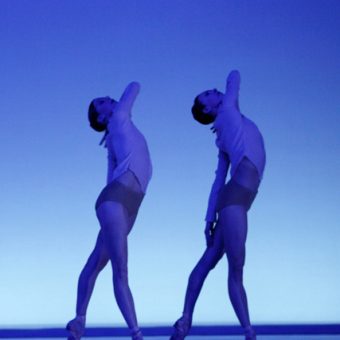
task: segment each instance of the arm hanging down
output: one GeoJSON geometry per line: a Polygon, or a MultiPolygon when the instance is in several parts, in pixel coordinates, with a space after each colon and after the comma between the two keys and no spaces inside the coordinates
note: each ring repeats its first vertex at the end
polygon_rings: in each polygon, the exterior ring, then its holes
{"type": "Polygon", "coordinates": [[[205,221],[206,219],[205,237],[206,235],[207,246],[211,245],[214,225],[216,221],[216,206],[217,202],[218,194],[222,187],[224,186],[226,178],[230,163],[228,156],[223,152],[219,150],[218,159],[218,164],[217,169],[215,172],[216,175],[211,190],[209,197],[208,206],[205,221]]]}

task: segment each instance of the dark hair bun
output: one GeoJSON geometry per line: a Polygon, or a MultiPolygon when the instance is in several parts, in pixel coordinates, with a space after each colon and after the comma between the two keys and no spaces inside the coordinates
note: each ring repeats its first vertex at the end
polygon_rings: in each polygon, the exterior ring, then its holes
{"type": "Polygon", "coordinates": [[[215,117],[209,114],[204,112],[204,108],[205,108],[199,101],[197,97],[196,97],[193,105],[191,111],[194,119],[200,123],[204,125],[207,125],[213,123],[215,119],[215,117]]]}
{"type": "Polygon", "coordinates": [[[98,113],[94,105],[93,101],[92,101],[89,106],[88,113],[88,117],[90,124],[91,127],[95,130],[99,132],[106,130],[106,124],[103,124],[99,123],[97,119],[99,114],[98,113]]]}

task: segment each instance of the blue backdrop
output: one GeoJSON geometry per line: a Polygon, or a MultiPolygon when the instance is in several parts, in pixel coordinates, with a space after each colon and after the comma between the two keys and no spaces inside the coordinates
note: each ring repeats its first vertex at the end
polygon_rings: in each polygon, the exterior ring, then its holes
{"type": "MultiPolygon", "coordinates": [[[[89,102],[94,96],[111,95],[117,98],[130,80],[137,80],[143,85],[133,112],[134,120],[148,139],[154,165],[154,176],[130,240],[130,280],[141,324],[170,324],[180,315],[188,275],[204,249],[204,217],[217,159],[214,136],[209,129],[193,121],[190,110],[193,97],[204,89],[216,87],[223,90],[228,71],[236,67],[242,74],[240,105],[242,112],[257,122],[265,138],[268,162],[261,190],[250,213],[245,280],[253,323],[337,322],[340,314],[339,221],[340,71],[340,2],[336,0],[148,0],[144,1],[88,0],[1,0],[0,40],[1,44],[0,81],[1,111],[0,119],[1,191],[0,268],[1,272],[0,293],[1,299],[0,326],[62,325],[74,315],[77,277],[94,243],[98,229],[93,204],[106,179],[106,150],[98,146],[100,136],[89,128],[86,116],[89,102]]],[[[196,323],[237,323],[227,296],[227,264],[224,258],[207,280],[198,303],[194,317],[196,323]]],[[[112,294],[111,270],[108,266],[98,280],[88,313],[88,324],[123,324],[112,294]]]]}

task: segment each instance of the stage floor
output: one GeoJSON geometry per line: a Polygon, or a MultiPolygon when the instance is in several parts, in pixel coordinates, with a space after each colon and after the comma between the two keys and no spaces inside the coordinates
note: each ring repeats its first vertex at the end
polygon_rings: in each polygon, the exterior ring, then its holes
{"type": "MultiPolygon", "coordinates": [[[[257,340],[340,340],[340,324],[322,325],[260,325],[254,326],[257,333],[257,340]]],[[[68,334],[65,328],[31,328],[29,329],[18,328],[14,329],[0,329],[0,339],[31,340],[55,340],[67,338],[68,334]]],[[[238,326],[204,325],[206,326],[196,326],[192,327],[190,335],[186,337],[186,340],[244,340],[242,333],[242,329],[238,326]]],[[[87,327],[81,340],[130,340],[128,329],[125,327],[87,327]]],[[[144,334],[144,340],[168,340],[173,330],[171,326],[145,326],[141,328],[144,334]]]]}
{"type": "MultiPolygon", "coordinates": [[[[258,335],[256,340],[340,340],[340,335],[258,335]]],[[[238,336],[233,335],[229,336],[187,336],[185,340],[244,340],[244,336],[238,336]]],[[[82,340],[129,340],[132,338],[126,337],[83,337],[82,340]]],[[[143,340],[169,340],[169,336],[146,336],[143,340]]],[[[58,338],[52,337],[54,338],[30,338],[30,340],[61,340],[66,338],[58,338]]],[[[15,338],[15,340],[27,340],[27,338],[15,338]]]]}

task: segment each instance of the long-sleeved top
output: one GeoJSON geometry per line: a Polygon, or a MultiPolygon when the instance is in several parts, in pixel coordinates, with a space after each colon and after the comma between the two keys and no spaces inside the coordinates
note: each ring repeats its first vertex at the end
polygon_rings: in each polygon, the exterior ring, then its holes
{"type": "Polygon", "coordinates": [[[127,87],[121,97],[108,123],[108,135],[106,138],[106,144],[108,151],[108,165],[107,184],[116,179],[129,170],[135,175],[140,185],[142,192],[146,193],[147,187],[152,175],[152,165],[147,143],[143,135],[132,122],[131,117],[131,110],[134,102],[139,92],[140,87],[138,83],[132,82],[127,87]]]}
{"type": "Polygon", "coordinates": [[[212,222],[216,221],[216,205],[219,192],[224,185],[229,167],[231,176],[232,177],[243,158],[246,157],[254,164],[258,172],[260,181],[263,175],[266,159],[263,137],[255,123],[240,113],[238,106],[238,97],[240,78],[238,71],[232,71],[228,77],[226,91],[216,117],[213,127],[217,133],[216,144],[219,150],[218,157],[218,163],[215,180],[211,189],[206,216],[206,222],[212,222]]]}

